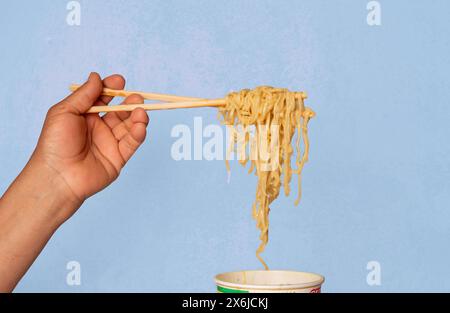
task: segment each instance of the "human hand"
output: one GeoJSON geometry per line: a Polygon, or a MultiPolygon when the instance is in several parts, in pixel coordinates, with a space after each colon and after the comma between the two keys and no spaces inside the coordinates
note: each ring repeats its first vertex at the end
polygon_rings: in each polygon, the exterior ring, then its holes
{"type": "MultiPolygon", "coordinates": [[[[97,73],[92,73],[86,83],[72,94],[49,110],[35,151],[30,162],[36,166],[44,166],[64,184],[65,196],[79,205],[87,198],[106,187],[117,178],[121,170],[146,137],[146,128],[149,120],[145,111],[139,108],[131,112],[111,112],[101,117],[97,114],[85,114],[92,105],[107,105],[113,98],[106,96],[101,96],[102,88],[123,89],[126,81],[119,75],[112,75],[102,81],[97,73]]],[[[143,103],[143,98],[138,95],[131,95],[125,99],[123,103],[143,103]]],[[[74,212],[66,212],[70,216],[74,212]]]]}

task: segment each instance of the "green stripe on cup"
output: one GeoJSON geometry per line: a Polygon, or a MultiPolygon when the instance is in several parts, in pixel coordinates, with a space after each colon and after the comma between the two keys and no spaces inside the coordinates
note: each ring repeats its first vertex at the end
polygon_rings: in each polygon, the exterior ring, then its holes
{"type": "Polygon", "coordinates": [[[222,293],[249,293],[249,291],[245,290],[234,289],[226,288],[221,286],[217,286],[217,290],[222,293]]]}

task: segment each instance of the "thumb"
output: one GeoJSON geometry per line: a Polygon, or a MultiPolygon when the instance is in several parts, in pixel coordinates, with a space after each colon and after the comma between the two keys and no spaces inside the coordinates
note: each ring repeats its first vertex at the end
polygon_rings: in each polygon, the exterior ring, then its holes
{"type": "Polygon", "coordinates": [[[66,98],[60,103],[68,112],[76,114],[84,114],[90,109],[101,94],[102,93],[103,85],[102,81],[98,73],[93,72],[89,76],[88,80],[78,89],[66,98]]]}

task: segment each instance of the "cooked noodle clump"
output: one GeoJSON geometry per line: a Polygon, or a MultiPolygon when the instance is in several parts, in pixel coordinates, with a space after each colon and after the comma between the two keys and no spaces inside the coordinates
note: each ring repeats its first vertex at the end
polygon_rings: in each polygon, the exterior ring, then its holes
{"type": "Polygon", "coordinates": [[[249,173],[254,172],[257,177],[256,197],[252,209],[253,216],[257,223],[257,227],[260,231],[260,238],[261,242],[256,252],[257,257],[268,271],[268,267],[261,256],[268,241],[269,227],[269,206],[278,196],[282,185],[286,196],[290,194],[290,182],[293,174],[297,174],[298,182],[298,196],[295,205],[299,203],[301,195],[301,175],[304,164],[308,161],[309,143],[307,132],[309,120],[314,117],[315,113],[304,105],[304,97],[302,92],[292,92],[286,89],[263,86],[252,90],[246,89],[228,94],[226,98],[226,106],[219,108],[219,112],[223,119],[224,124],[231,127],[233,135],[227,151],[227,170],[229,171],[228,155],[234,151],[245,151],[249,149],[250,153],[244,152],[244,156],[239,158],[239,162],[245,166],[247,162],[251,162],[249,173]],[[292,141],[296,132],[297,134],[295,145],[296,153],[295,168],[291,168],[291,161],[294,151],[292,141]],[[254,129],[254,135],[250,136],[249,128],[254,129]],[[239,133],[245,130],[239,141],[239,133]]]}

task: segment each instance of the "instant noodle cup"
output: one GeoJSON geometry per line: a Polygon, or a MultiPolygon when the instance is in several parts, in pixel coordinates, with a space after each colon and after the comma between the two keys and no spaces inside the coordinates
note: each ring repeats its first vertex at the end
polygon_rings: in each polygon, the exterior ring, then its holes
{"type": "Polygon", "coordinates": [[[273,270],[258,270],[256,271],[244,271],[223,273],[216,276],[215,281],[217,288],[217,292],[222,293],[321,293],[321,286],[324,281],[324,277],[318,274],[305,272],[273,270]]]}

